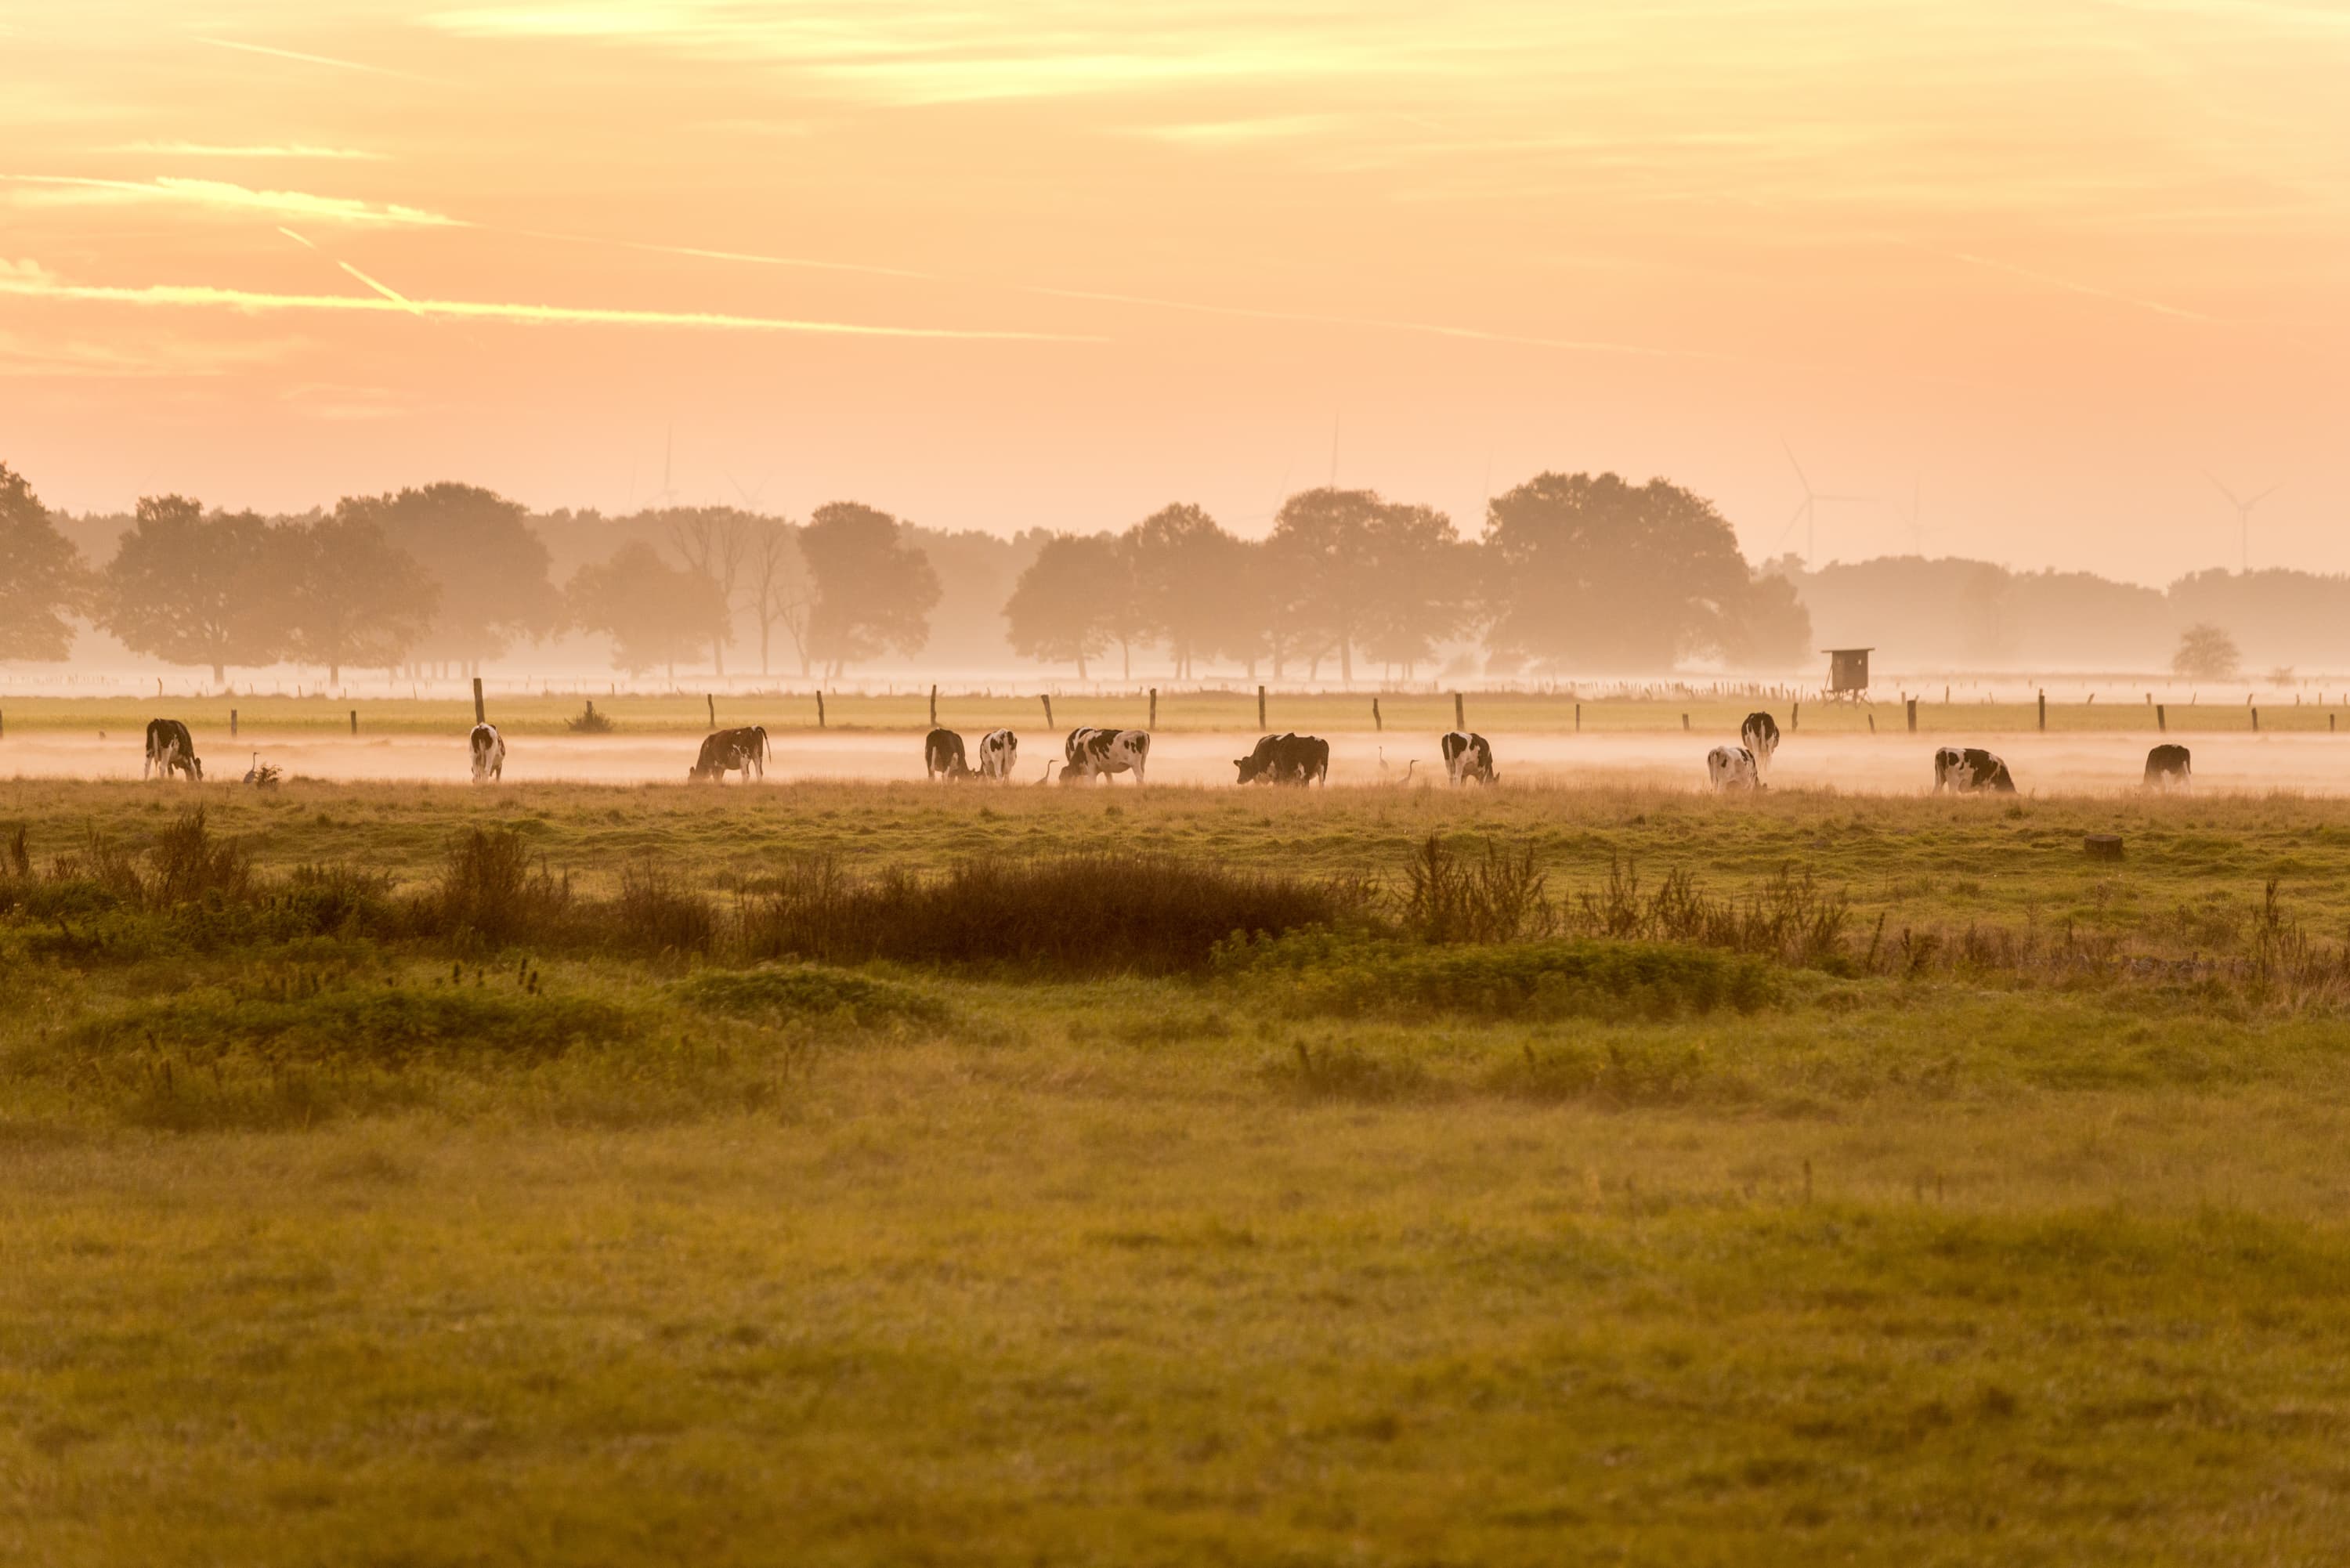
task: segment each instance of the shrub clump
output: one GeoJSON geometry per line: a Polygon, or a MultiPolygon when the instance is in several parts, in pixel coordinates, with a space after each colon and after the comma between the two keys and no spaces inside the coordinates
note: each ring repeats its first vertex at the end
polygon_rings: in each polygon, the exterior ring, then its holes
{"type": "Polygon", "coordinates": [[[1664,1017],[1728,1009],[1749,1012],[1776,1000],[1778,982],[1768,966],[1755,958],[1701,948],[1659,943],[1575,940],[1491,946],[1437,946],[1308,931],[1268,940],[1233,940],[1219,948],[1216,971],[1295,1017],[1404,1011],[1417,1014],[1460,1013],[1487,1017],[1664,1017]]]}
{"type": "Polygon", "coordinates": [[[930,877],[898,868],[871,878],[853,877],[831,858],[806,861],[745,902],[741,924],[743,946],[750,958],[795,956],[843,964],[879,959],[918,965],[992,967],[1052,973],[1171,973],[1204,970],[1220,942],[1237,933],[1271,935],[1359,920],[1370,899],[1359,883],[1238,871],[1218,863],[1140,854],[1097,852],[1024,859],[974,858],[930,877]]]}

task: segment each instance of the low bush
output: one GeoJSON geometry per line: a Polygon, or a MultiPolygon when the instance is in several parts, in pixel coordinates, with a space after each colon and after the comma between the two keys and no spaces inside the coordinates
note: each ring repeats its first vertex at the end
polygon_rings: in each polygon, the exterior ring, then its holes
{"type": "Polygon", "coordinates": [[[1750,1012],[1778,999],[1779,981],[1766,963],[1750,956],[1659,943],[1578,940],[1477,947],[1437,947],[1317,930],[1265,940],[1232,940],[1217,949],[1215,971],[1262,1002],[1293,1016],[1352,1015],[1386,1011],[1496,1017],[1667,1017],[1726,1009],[1750,1012]]]}
{"type": "Polygon", "coordinates": [[[1371,898],[1361,883],[1237,871],[1217,862],[1106,852],[1024,859],[977,858],[930,877],[898,869],[871,878],[854,877],[830,858],[805,862],[742,903],[741,942],[750,958],[805,957],[832,963],[881,959],[920,965],[973,966],[1055,974],[1169,973],[1204,970],[1218,944],[1234,934],[1273,934],[1362,920],[1371,898]]]}

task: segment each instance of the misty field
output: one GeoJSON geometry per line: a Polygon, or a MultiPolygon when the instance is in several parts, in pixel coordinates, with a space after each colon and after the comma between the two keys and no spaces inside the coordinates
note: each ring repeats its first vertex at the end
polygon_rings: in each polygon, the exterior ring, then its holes
{"type": "Polygon", "coordinates": [[[2350,802],[2239,797],[1902,799],[1794,790],[1738,801],[1653,789],[1062,791],[795,784],[757,790],[15,783],[0,798],[0,1556],[47,1563],[972,1562],[2332,1562],[2350,1538],[2350,802]],[[2122,861],[2086,859],[2084,834],[2121,834],[2122,861]]]}

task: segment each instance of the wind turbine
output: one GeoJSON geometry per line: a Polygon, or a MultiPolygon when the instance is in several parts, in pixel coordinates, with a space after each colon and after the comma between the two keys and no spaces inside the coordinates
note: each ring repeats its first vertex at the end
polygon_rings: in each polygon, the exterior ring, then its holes
{"type": "Polygon", "coordinates": [[[664,508],[675,506],[676,493],[671,483],[674,426],[671,421],[665,438],[663,471],[661,488],[653,498],[657,504],[664,508]]]}
{"type": "Polygon", "coordinates": [[[1922,529],[1920,525],[1921,507],[1921,480],[1913,475],[1913,495],[1906,518],[1912,539],[1913,553],[1923,559],[1922,529]]]}
{"type": "Polygon", "coordinates": [[[2260,503],[2274,493],[2281,486],[2281,483],[2248,499],[2241,497],[2206,469],[2206,476],[2237,510],[2240,524],[2240,576],[2248,572],[2249,548],[2249,524],[2251,514],[2260,503]]]}
{"type": "Polygon", "coordinates": [[[1815,493],[1810,485],[1808,478],[1787,442],[1782,443],[1804,491],[1804,497],[1793,514],[1782,535],[1783,540],[1797,522],[1804,523],[1806,530],[1805,569],[1813,569],[1816,566],[1815,545],[1816,504],[1823,501],[1840,502],[1868,502],[1871,498],[1860,495],[1815,493]]]}
{"type": "Polygon", "coordinates": [[[745,511],[757,513],[759,501],[773,476],[771,472],[768,475],[762,477],[755,488],[746,491],[729,471],[722,467],[721,471],[741,498],[745,511]]]}

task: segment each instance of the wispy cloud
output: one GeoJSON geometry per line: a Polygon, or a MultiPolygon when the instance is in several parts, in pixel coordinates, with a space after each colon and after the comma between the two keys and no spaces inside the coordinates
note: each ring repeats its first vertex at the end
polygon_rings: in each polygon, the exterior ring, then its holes
{"type": "Polygon", "coordinates": [[[105,153],[179,156],[205,159],[384,161],[387,154],[363,150],[301,144],[224,145],[177,140],[143,140],[97,149],[105,153]]]}
{"type": "Polygon", "coordinates": [[[257,190],[226,182],[164,176],[143,182],[62,175],[0,174],[0,183],[15,187],[14,197],[22,205],[50,205],[81,203],[163,203],[243,213],[374,225],[420,227],[468,227],[462,220],[409,206],[288,191],[257,190]]]}
{"type": "Polygon", "coordinates": [[[1264,142],[1329,134],[1345,123],[1343,118],[1333,114],[1299,114],[1216,121],[1140,126],[1131,128],[1129,134],[1185,145],[1211,147],[1264,142]]]}
{"type": "Polygon", "coordinates": [[[581,325],[765,334],[800,334],[879,338],[1097,342],[1104,339],[1087,336],[1000,329],[894,326],[691,311],[676,311],[472,300],[410,299],[387,290],[367,296],[286,294],[193,285],[123,286],[69,284],[50,275],[27,277],[0,274],[0,295],[144,306],[219,310],[248,315],[287,313],[373,314],[421,312],[440,317],[529,326],[581,325]]]}

